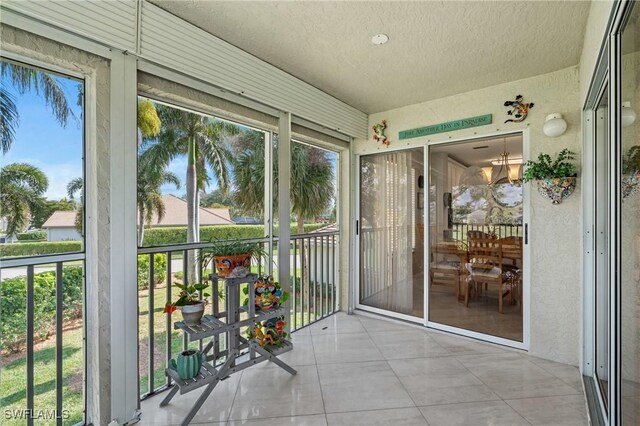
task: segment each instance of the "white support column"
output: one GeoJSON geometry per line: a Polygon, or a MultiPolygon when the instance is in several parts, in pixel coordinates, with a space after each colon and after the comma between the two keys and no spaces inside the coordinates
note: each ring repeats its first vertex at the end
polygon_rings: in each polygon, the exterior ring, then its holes
{"type": "Polygon", "coordinates": [[[111,383],[111,419],[120,424],[125,424],[136,417],[139,403],[138,384],[138,364],[137,341],[138,322],[137,309],[137,252],[136,229],[136,193],[137,145],[136,141],[137,115],[137,89],[136,58],[130,55],[114,53],[111,62],[110,125],[111,135],[110,158],[110,275],[111,332],[110,341],[111,367],[110,371],[111,383]]]}
{"type": "Polygon", "coordinates": [[[270,275],[273,273],[273,191],[273,132],[265,132],[265,156],[264,165],[265,169],[264,174],[264,227],[265,233],[269,238],[267,250],[268,259],[265,259],[264,272],[270,275]]]}
{"type": "MultiPolygon", "coordinates": [[[[290,197],[291,145],[291,114],[287,112],[279,114],[278,151],[278,207],[279,228],[278,251],[278,280],[284,290],[290,292],[290,197]]],[[[287,322],[287,332],[290,326],[287,322]]]]}

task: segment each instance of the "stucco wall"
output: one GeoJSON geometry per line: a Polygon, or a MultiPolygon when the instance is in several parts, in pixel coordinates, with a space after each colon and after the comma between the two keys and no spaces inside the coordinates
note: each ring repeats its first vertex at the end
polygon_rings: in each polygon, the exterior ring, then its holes
{"type": "Polygon", "coordinates": [[[81,240],[82,238],[79,232],[73,226],[68,228],[51,228],[47,230],[48,241],[60,241],[77,240],[81,240]]]}
{"type": "Polygon", "coordinates": [[[85,323],[87,338],[87,423],[106,424],[110,421],[110,308],[110,184],[110,116],[109,62],[99,57],[82,51],[6,25],[0,25],[0,37],[3,52],[11,52],[38,61],[83,74],[89,78],[85,89],[91,106],[85,112],[90,135],[86,143],[86,193],[85,198],[87,237],[85,248],[89,260],[86,267],[86,310],[85,323]]]}
{"type": "MultiPolygon", "coordinates": [[[[581,149],[580,106],[578,67],[572,67],[560,71],[405,107],[370,115],[370,127],[385,118],[388,124],[386,133],[391,141],[391,147],[417,147],[432,142],[464,137],[474,138],[496,131],[528,129],[530,138],[529,156],[533,158],[542,152],[555,153],[566,147],[578,153],[578,163],[581,149]],[[489,113],[493,114],[493,124],[486,126],[403,141],[398,140],[398,131],[489,113]],[[512,99],[520,93],[526,101],[536,103],[524,123],[502,124],[507,117],[503,101],[512,99]],[[542,132],[545,115],[556,112],[562,113],[568,124],[568,131],[559,138],[548,138],[542,132]]],[[[579,357],[579,342],[581,318],[581,214],[580,179],[577,189],[572,196],[556,207],[532,190],[529,200],[530,211],[531,307],[531,321],[530,354],[547,359],[577,365],[579,357]]],[[[356,154],[381,152],[387,149],[373,141],[371,133],[368,140],[355,140],[353,149],[356,154]]]]}

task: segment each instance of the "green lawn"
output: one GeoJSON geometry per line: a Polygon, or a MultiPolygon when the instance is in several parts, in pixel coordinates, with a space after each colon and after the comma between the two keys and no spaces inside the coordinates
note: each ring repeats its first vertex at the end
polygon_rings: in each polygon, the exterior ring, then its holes
{"type": "MultiPolygon", "coordinates": [[[[74,327],[63,332],[63,409],[68,410],[70,417],[64,420],[65,426],[82,421],[84,408],[82,396],[84,355],[82,327],[74,327]]],[[[34,356],[35,386],[35,409],[55,409],[56,398],[55,391],[55,337],[36,345],[34,356]]],[[[0,405],[4,409],[22,409],[26,407],[26,393],[25,389],[26,367],[25,352],[20,357],[13,355],[4,357],[0,371],[0,394],[2,398],[0,405]]],[[[167,336],[165,307],[166,297],[166,287],[162,283],[154,288],[154,307],[153,311],[154,327],[154,388],[162,386],[167,381],[164,373],[166,356],[165,340],[167,336]]],[[[148,362],[149,350],[148,346],[149,326],[149,289],[139,291],[139,301],[140,393],[145,394],[148,390],[148,362]]],[[[307,300],[305,298],[305,313],[299,312],[300,296],[299,292],[296,296],[297,302],[296,323],[298,327],[316,319],[313,315],[309,316],[306,311],[307,300]]],[[[171,348],[173,356],[182,350],[182,335],[174,330],[171,323],[171,348]]],[[[2,425],[23,425],[24,421],[2,419],[2,425]]],[[[177,299],[178,289],[174,287],[172,291],[173,300],[177,299]]],[[[316,306],[320,309],[320,292],[317,293],[316,306]]],[[[55,421],[39,421],[38,424],[55,424],[55,421]]],[[[179,319],[179,313],[175,312],[172,321],[179,319]]],[[[192,342],[189,347],[198,348],[197,342],[192,342]]],[[[252,267],[253,272],[257,272],[257,267],[252,267]]],[[[329,310],[325,305],[325,314],[329,310]]],[[[297,275],[302,274],[298,268],[297,275]]]]}

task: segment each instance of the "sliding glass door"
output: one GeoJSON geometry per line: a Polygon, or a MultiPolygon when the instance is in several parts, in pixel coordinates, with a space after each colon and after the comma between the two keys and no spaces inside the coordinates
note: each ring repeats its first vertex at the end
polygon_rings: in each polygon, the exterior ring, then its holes
{"type": "Polygon", "coordinates": [[[394,314],[422,320],[424,316],[424,283],[423,266],[424,249],[423,242],[424,228],[423,215],[425,198],[423,184],[424,155],[422,148],[363,156],[360,160],[360,212],[358,222],[358,234],[360,245],[359,285],[358,306],[364,309],[385,311],[394,314]]]}
{"type": "Polygon", "coordinates": [[[524,268],[523,186],[521,180],[521,167],[523,160],[523,136],[519,133],[509,135],[429,146],[429,209],[428,244],[429,250],[428,273],[428,317],[430,325],[490,340],[497,338],[515,342],[523,342],[524,268]]]}
{"type": "Polygon", "coordinates": [[[636,5],[632,11],[622,35],[621,99],[622,103],[621,139],[618,159],[621,165],[620,173],[616,177],[621,184],[621,197],[619,201],[620,223],[619,259],[621,272],[620,277],[621,337],[620,371],[621,376],[620,395],[622,425],[640,425],[640,141],[640,123],[635,118],[640,102],[640,8],[636,5]]]}

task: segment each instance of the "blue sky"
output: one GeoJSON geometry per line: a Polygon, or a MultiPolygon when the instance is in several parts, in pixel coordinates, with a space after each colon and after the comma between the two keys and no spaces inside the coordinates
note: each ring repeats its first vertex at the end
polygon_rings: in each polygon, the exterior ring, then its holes
{"type": "Polygon", "coordinates": [[[14,143],[8,153],[1,158],[0,165],[19,162],[34,165],[41,169],[49,178],[49,187],[45,195],[48,199],[58,199],[66,197],[66,185],[73,178],[82,176],[82,140],[81,107],[77,105],[78,81],[62,77],[55,77],[59,84],[65,91],[68,103],[76,116],[77,120],[72,118],[68,120],[66,127],[62,127],[57,121],[41,95],[36,95],[34,91],[22,94],[15,89],[9,78],[3,76],[1,82],[4,88],[15,97],[15,102],[21,117],[16,131],[14,143]]]}

